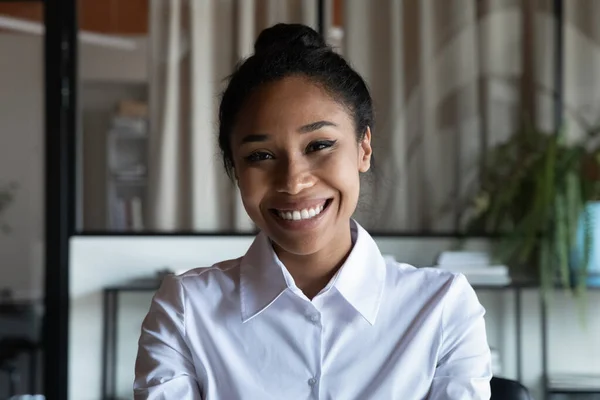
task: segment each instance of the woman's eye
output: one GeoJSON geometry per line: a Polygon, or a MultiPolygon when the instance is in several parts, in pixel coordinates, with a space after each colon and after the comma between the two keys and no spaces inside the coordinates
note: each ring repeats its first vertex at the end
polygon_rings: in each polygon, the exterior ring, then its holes
{"type": "Polygon", "coordinates": [[[319,141],[311,143],[306,149],[307,153],[323,150],[327,148],[331,147],[335,144],[336,140],[326,140],[322,141],[319,141]]]}
{"type": "Polygon", "coordinates": [[[265,160],[272,159],[272,155],[266,152],[254,152],[252,153],[246,157],[246,161],[251,162],[257,162],[265,160]]]}

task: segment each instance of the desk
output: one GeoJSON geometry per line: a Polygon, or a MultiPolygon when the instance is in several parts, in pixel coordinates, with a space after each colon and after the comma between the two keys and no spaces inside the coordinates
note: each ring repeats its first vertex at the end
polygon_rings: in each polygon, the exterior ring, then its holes
{"type": "MultiPolygon", "coordinates": [[[[156,278],[145,279],[133,281],[120,285],[106,287],[103,292],[103,336],[102,395],[101,399],[106,400],[111,400],[116,399],[116,368],[118,303],[120,293],[125,292],[154,292],[159,288],[161,280],[156,278]]],[[[522,375],[522,346],[521,323],[521,293],[523,288],[535,288],[535,285],[525,284],[511,284],[506,286],[492,285],[472,285],[475,290],[480,291],[502,291],[513,290],[515,295],[516,341],[517,379],[521,381],[522,375]]]]}
{"type": "Polygon", "coordinates": [[[119,294],[122,292],[155,292],[160,286],[161,279],[153,278],[131,281],[125,284],[107,287],[103,290],[103,341],[102,348],[103,352],[102,371],[102,387],[101,400],[107,400],[116,399],[116,367],[118,304],[119,294]]]}

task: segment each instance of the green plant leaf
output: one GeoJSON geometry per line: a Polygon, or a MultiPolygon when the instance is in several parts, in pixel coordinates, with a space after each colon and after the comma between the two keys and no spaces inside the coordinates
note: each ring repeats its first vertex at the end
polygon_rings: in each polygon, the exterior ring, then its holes
{"type": "Polygon", "coordinates": [[[566,208],[566,204],[567,202],[565,193],[557,193],[555,198],[554,205],[555,220],[554,229],[554,248],[556,252],[556,261],[561,285],[570,290],[569,267],[569,258],[570,246],[568,214],[566,208]]]}

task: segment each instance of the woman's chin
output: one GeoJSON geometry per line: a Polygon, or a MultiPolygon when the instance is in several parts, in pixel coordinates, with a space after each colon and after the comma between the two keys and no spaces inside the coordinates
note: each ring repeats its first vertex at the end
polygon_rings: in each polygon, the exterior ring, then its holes
{"type": "Polygon", "coordinates": [[[270,236],[271,240],[276,244],[275,249],[278,254],[282,252],[292,255],[299,256],[308,256],[317,253],[325,247],[324,244],[325,240],[317,235],[306,234],[301,236],[293,235],[296,237],[285,237],[282,235],[270,236]]]}

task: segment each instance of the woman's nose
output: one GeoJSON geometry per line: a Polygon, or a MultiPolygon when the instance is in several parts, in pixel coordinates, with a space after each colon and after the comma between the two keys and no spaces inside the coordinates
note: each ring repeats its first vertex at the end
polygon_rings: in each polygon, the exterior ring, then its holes
{"type": "Polygon", "coordinates": [[[292,195],[297,195],[302,191],[313,186],[316,182],[316,178],[313,174],[309,165],[301,160],[293,159],[288,159],[283,165],[278,166],[277,177],[277,191],[280,192],[292,195]]]}

